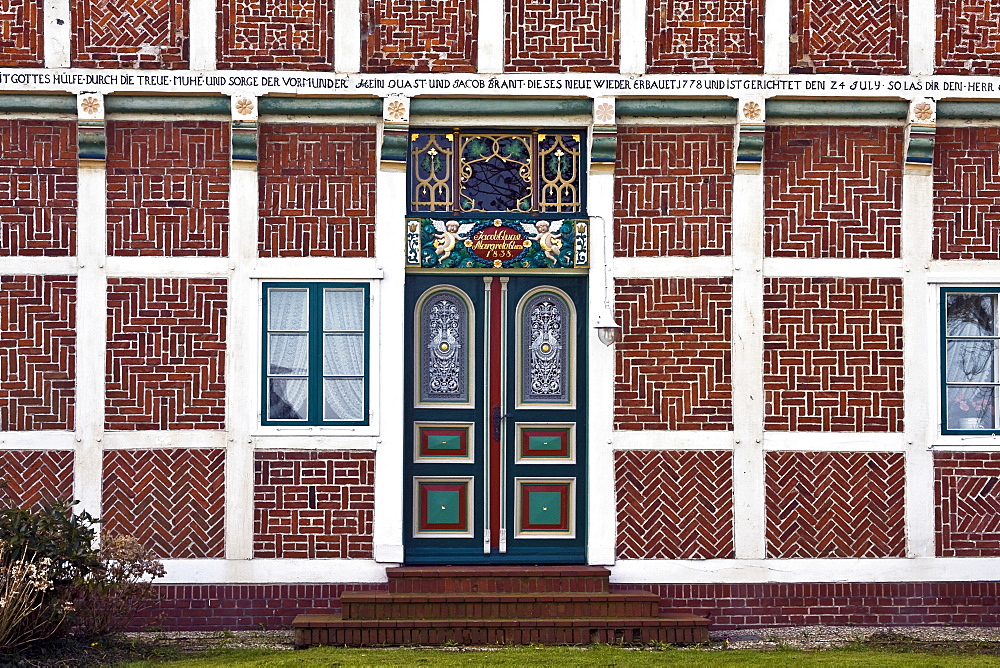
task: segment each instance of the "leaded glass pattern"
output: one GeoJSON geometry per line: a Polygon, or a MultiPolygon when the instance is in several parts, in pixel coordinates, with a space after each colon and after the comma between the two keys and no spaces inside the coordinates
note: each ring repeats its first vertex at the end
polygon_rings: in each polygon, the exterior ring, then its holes
{"type": "Polygon", "coordinates": [[[454,200],[452,183],[453,163],[453,134],[444,133],[440,134],[412,134],[411,139],[411,163],[409,174],[411,197],[411,210],[415,212],[448,212],[454,208],[454,200]]]}
{"type": "Polygon", "coordinates": [[[943,359],[945,422],[945,431],[995,431],[997,427],[997,403],[1000,384],[997,349],[1000,338],[997,321],[998,292],[973,292],[944,290],[944,343],[943,359]]]}
{"type": "Polygon", "coordinates": [[[569,309],[565,300],[552,292],[541,292],[529,297],[520,312],[521,366],[520,400],[522,404],[550,404],[565,405],[571,403],[571,341],[572,329],[569,309]]]}
{"type": "Polygon", "coordinates": [[[419,401],[423,403],[444,404],[470,404],[469,362],[471,353],[469,338],[470,308],[462,297],[451,291],[438,291],[427,297],[420,308],[420,331],[418,356],[420,360],[419,401]]]}

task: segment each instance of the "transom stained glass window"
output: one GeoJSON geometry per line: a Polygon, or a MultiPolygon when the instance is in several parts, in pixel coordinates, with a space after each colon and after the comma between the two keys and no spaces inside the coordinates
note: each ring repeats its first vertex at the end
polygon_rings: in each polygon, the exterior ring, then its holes
{"type": "Polygon", "coordinates": [[[944,433],[998,433],[997,408],[1000,385],[997,350],[1000,339],[997,318],[998,292],[993,290],[944,289],[942,293],[943,312],[943,423],[944,433]]]}
{"type": "Polygon", "coordinates": [[[548,214],[580,213],[582,208],[581,178],[581,134],[560,132],[446,132],[433,131],[411,133],[409,175],[410,213],[469,214],[495,213],[548,214]]]}

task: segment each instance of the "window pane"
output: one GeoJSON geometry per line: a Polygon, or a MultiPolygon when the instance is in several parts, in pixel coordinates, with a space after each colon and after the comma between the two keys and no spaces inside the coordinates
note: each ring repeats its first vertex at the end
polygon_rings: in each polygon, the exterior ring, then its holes
{"type": "Polygon", "coordinates": [[[947,391],[947,414],[948,428],[961,430],[978,429],[993,429],[994,425],[995,405],[995,394],[996,388],[992,386],[970,386],[968,387],[949,387],[947,391]]]}
{"type": "Polygon", "coordinates": [[[300,376],[308,374],[308,334],[269,334],[268,339],[268,375],[291,375],[300,376]]]}
{"type": "Polygon", "coordinates": [[[947,298],[947,336],[996,336],[996,294],[948,293],[947,298]]]}
{"type": "Polygon", "coordinates": [[[269,289],[268,294],[268,329],[274,331],[308,331],[308,289],[269,289]]]}
{"type": "Polygon", "coordinates": [[[364,336],[360,334],[325,334],[324,339],[324,375],[351,376],[360,376],[364,374],[364,336]]]}
{"type": "Polygon", "coordinates": [[[571,401],[570,374],[570,339],[571,333],[569,309],[563,300],[550,293],[541,293],[528,300],[521,314],[521,388],[520,399],[523,403],[546,404],[565,404],[571,401]]]}
{"type": "Polygon", "coordinates": [[[286,379],[270,378],[268,382],[268,419],[275,420],[303,420],[308,418],[308,392],[306,379],[286,379]]]}
{"type": "Polygon", "coordinates": [[[469,315],[466,302],[454,293],[442,291],[429,297],[424,303],[420,315],[420,381],[419,394],[421,402],[469,403],[469,315]]]}
{"type": "Polygon", "coordinates": [[[324,331],[364,331],[364,318],[365,312],[364,291],[360,289],[326,289],[324,293],[324,331]]]}
{"type": "Polygon", "coordinates": [[[949,341],[947,345],[947,382],[993,382],[995,378],[995,352],[996,340],[992,339],[985,340],[971,340],[949,341]]]}
{"type": "Polygon", "coordinates": [[[323,384],[324,392],[324,420],[341,420],[360,421],[365,419],[364,410],[364,379],[341,379],[325,379],[323,384]]]}

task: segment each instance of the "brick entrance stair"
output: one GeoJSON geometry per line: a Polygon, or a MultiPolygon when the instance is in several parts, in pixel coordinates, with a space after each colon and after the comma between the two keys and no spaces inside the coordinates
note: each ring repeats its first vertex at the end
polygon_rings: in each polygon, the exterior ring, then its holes
{"type": "Polygon", "coordinates": [[[298,615],[293,621],[296,648],[318,645],[341,645],[356,646],[460,643],[475,645],[498,644],[576,644],[599,643],[694,643],[707,641],[709,620],[691,614],[677,613],[660,614],[658,595],[642,591],[609,593],[609,570],[598,567],[533,566],[489,567],[400,567],[387,569],[389,591],[345,592],[341,597],[343,615],[298,615]]]}

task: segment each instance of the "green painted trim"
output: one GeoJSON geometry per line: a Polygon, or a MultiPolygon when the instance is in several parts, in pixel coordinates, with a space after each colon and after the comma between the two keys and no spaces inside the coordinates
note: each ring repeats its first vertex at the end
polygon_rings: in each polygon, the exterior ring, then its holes
{"type": "Polygon", "coordinates": [[[591,152],[591,163],[613,163],[616,161],[617,147],[617,136],[614,134],[594,134],[591,152]]]}
{"type": "Polygon", "coordinates": [[[235,160],[254,161],[258,161],[258,140],[257,127],[255,123],[241,122],[234,122],[232,129],[232,158],[235,160]]]}
{"type": "Polygon", "coordinates": [[[749,132],[747,133],[740,133],[736,158],[738,162],[761,162],[763,158],[764,144],[764,132],[749,132]]]}
{"type": "Polygon", "coordinates": [[[78,159],[106,160],[106,134],[104,122],[100,121],[80,121],[77,129],[78,145],[78,159]]]}
{"type": "Polygon", "coordinates": [[[933,163],[935,139],[933,135],[916,135],[911,134],[908,145],[906,159],[907,162],[927,163],[933,163]]]}
{"type": "Polygon", "coordinates": [[[722,118],[737,116],[737,100],[730,98],[708,98],[688,99],[666,98],[646,99],[619,98],[616,103],[616,116],[621,117],[717,117],[722,118]]]}
{"type": "Polygon", "coordinates": [[[68,113],[77,116],[77,105],[76,96],[70,95],[62,95],[40,94],[36,95],[26,94],[0,94],[0,112],[68,113]]]}
{"type": "Polygon", "coordinates": [[[407,159],[408,149],[409,143],[408,134],[403,132],[384,132],[381,151],[381,160],[386,161],[391,161],[404,163],[407,159]]]}
{"type": "Polygon", "coordinates": [[[765,114],[768,119],[787,118],[810,118],[877,119],[906,120],[909,110],[909,105],[907,101],[891,100],[814,100],[768,99],[765,104],[765,114]]]}
{"type": "Polygon", "coordinates": [[[418,98],[411,100],[410,116],[424,115],[474,117],[491,116],[552,116],[591,115],[593,111],[593,102],[589,99],[532,99],[510,98],[491,99],[487,101],[479,98],[418,98]]]}
{"type": "Polygon", "coordinates": [[[259,99],[259,114],[282,115],[292,115],[341,116],[348,115],[381,116],[383,104],[381,98],[303,97],[264,96],[259,99]]]}
{"type": "Polygon", "coordinates": [[[189,95],[168,96],[164,95],[155,95],[145,96],[112,94],[105,97],[105,108],[107,113],[168,114],[186,113],[193,114],[221,114],[231,116],[231,105],[229,96],[189,95]]]}
{"type": "Polygon", "coordinates": [[[937,119],[962,119],[993,120],[1000,119],[1000,102],[979,102],[939,101],[937,105],[937,119]]]}

